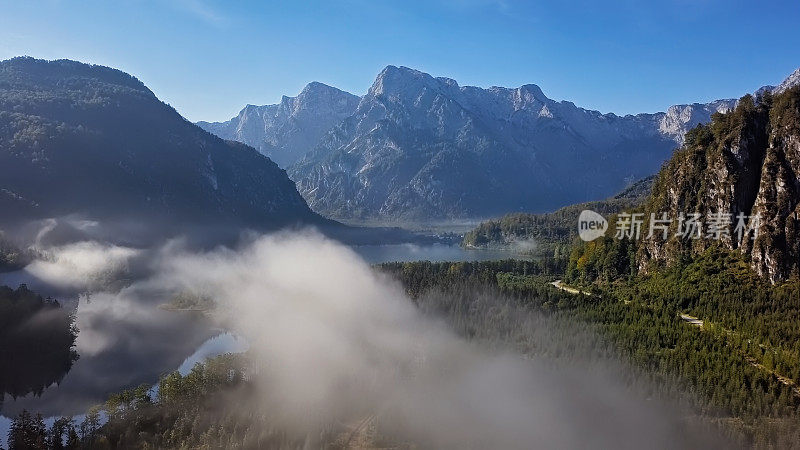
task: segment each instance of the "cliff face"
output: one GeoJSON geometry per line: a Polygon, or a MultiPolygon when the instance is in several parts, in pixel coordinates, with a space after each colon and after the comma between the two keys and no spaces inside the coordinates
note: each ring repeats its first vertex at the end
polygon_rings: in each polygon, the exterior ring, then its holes
{"type": "MultiPolygon", "coordinates": [[[[366,95],[359,97],[313,82],[296,98],[285,97],[279,105],[247,106],[237,117],[224,123],[197,123],[203,128],[223,138],[247,143],[285,167],[312,209],[331,217],[347,220],[376,219],[400,222],[490,217],[520,211],[544,211],[613,194],[632,181],[655,173],[674,148],[683,144],[686,133],[699,124],[709,122],[712,114],[731,112],[739,102],[735,98],[672,106],[665,112],[619,116],[581,108],[571,102],[550,100],[537,85],[529,84],[517,88],[460,86],[456,81],[404,67],[388,66],[380,73],[366,95]]],[[[756,92],[781,92],[800,82],[800,69],[778,86],[764,86],[756,92]]]]}
{"type": "MultiPolygon", "coordinates": [[[[486,217],[517,211],[543,211],[594,198],[602,198],[623,188],[627,182],[652,174],[677,144],[672,135],[657,130],[664,114],[645,114],[623,117],[582,109],[571,103],[551,100],[534,84],[514,88],[459,86],[455,79],[437,78],[409,68],[389,66],[379,75],[352,115],[322,137],[321,142],[288,172],[313,209],[334,218],[348,219],[377,217],[416,220],[486,217]]],[[[692,113],[678,114],[665,127],[679,134],[684,119],[696,116],[692,113]]]]}
{"type": "MultiPolygon", "coordinates": [[[[755,99],[750,96],[742,97],[736,109],[726,114],[715,114],[710,125],[700,126],[687,133],[685,145],[665,164],[658,177],[645,211],[659,215],[663,212],[672,218],[695,213],[702,214],[704,228],[698,240],[675,236],[679,231],[677,220],[671,223],[667,240],[662,240],[657,230],[654,237],[645,237],[639,252],[639,267],[646,271],[655,264],[668,264],[717,244],[732,249],[740,249],[749,256],[753,267],[758,273],[774,282],[800,275],[800,223],[797,216],[800,211],[800,88],[794,87],[774,96],[766,94],[755,99]],[[724,224],[716,234],[710,227],[716,215],[724,224]]],[[[644,227],[644,235],[649,229],[649,220],[644,227]]]]}
{"type": "Polygon", "coordinates": [[[800,275],[800,119],[800,89],[795,88],[776,98],[770,116],[770,128],[769,143],[764,161],[759,191],[754,204],[754,212],[765,219],[763,223],[761,232],[755,240],[751,249],[753,267],[759,272],[774,281],[800,275]]]}
{"type": "Polygon", "coordinates": [[[239,141],[251,146],[274,161],[281,167],[285,168],[298,161],[332,128],[354,112],[360,99],[360,97],[320,83],[315,82],[307,85],[297,97],[283,97],[279,104],[258,106],[248,105],[235,117],[225,122],[197,122],[198,126],[224,139],[239,141]]]}

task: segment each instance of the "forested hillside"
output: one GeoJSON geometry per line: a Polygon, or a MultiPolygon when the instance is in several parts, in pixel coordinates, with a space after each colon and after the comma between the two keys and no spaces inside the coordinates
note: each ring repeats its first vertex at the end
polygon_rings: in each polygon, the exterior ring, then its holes
{"type": "MultiPolygon", "coordinates": [[[[422,308],[448,320],[460,334],[480,339],[502,340],[532,354],[551,353],[567,359],[599,358],[611,351],[631,363],[630,384],[647,384],[655,398],[680,399],[694,412],[688,423],[717,430],[739,445],[757,448],[796,448],[800,440],[800,351],[798,347],[800,328],[800,286],[796,283],[773,287],[753,273],[736,254],[705,254],[689,265],[665,273],[626,282],[593,284],[591,295],[565,292],[551,285],[558,273],[532,263],[515,262],[383,264],[382,269],[399,278],[422,308]],[[534,325],[520,318],[530,309],[545,314],[548,323],[560,323],[564,333],[575,335],[574,322],[583,323],[586,330],[591,330],[581,344],[564,349],[559,347],[560,332],[536,333],[544,325],[534,325]],[[700,317],[704,325],[697,326],[680,317],[683,313],[700,317]],[[474,293],[488,290],[493,294],[483,297],[474,293]],[[503,297],[514,299],[511,303],[496,302],[503,297]],[[599,332],[600,341],[589,338],[599,332]]],[[[580,279],[571,278],[570,282],[579,285],[580,279]]]]}
{"type": "Polygon", "coordinates": [[[591,210],[604,215],[608,215],[639,206],[648,198],[654,177],[650,176],[636,182],[618,194],[606,200],[582,203],[561,208],[551,213],[537,214],[516,213],[483,222],[476,228],[466,233],[461,244],[469,248],[506,248],[513,249],[521,253],[528,253],[541,256],[552,256],[559,257],[568,252],[568,246],[577,235],[577,222],[580,211],[591,210]]]}
{"type": "Polygon", "coordinates": [[[714,115],[711,124],[699,126],[687,134],[686,141],[658,174],[651,195],[643,205],[606,217],[611,224],[606,236],[587,242],[574,239],[564,279],[567,285],[592,292],[594,296],[580,296],[587,321],[601,324],[610,339],[640,367],[668,376],[676,376],[681,383],[703,400],[698,406],[701,416],[720,424],[724,429],[743,435],[745,444],[760,447],[796,448],[800,414],[800,288],[797,281],[798,253],[797,217],[800,165],[800,88],[791,88],[780,94],[742,98],[734,112],[714,115]],[[633,223],[634,213],[643,219],[638,236],[633,223]],[[687,217],[700,217],[697,227],[689,228],[687,217]],[[663,217],[673,220],[655,222],[663,217]]]}
{"type": "Polygon", "coordinates": [[[29,58],[15,58],[0,62],[0,211],[0,222],[74,214],[98,218],[121,218],[152,221],[160,219],[179,222],[235,222],[260,227],[321,220],[308,207],[284,172],[271,161],[246,145],[223,141],[185,120],[170,106],[162,102],[136,78],[117,70],[65,60],[46,61],[29,58]]]}

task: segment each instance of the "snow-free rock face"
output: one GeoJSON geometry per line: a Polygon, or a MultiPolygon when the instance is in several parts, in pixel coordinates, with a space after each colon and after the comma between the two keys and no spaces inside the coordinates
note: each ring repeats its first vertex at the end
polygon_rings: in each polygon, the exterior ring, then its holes
{"type": "Polygon", "coordinates": [[[800,85],[800,68],[798,68],[779,85],[774,88],[773,93],[777,94],[785,91],[795,86],[800,85]]]}
{"type": "Polygon", "coordinates": [[[762,98],[744,97],[731,113],[715,117],[710,125],[694,130],[687,135],[684,147],[675,154],[657,177],[647,211],[656,213],[669,212],[673,218],[682,213],[700,213],[708,224],[713,214],[727,214],[730,219],[719,239],[683,239],[676,236],[677,224],[673,228],[666,242],[657,237],[644,240],[639,256],[639,267],[646,271],[654,264],[670,264],[685,254],[696,253],[718,243],[730,249],[740,249],[749,256],[751,264],[758,273],[774,282],[800,275],[800,87],[788,87],[779,94],[762,98]],[[737,230],[740,214],[743,219],[741,230],[737,230]]]}
{"type": "Polygon", "coordinates": [[[699,124],[710,122],[712,114],[717,112],[721,113],[725,113],[731,110],[736,106],[737,100],[730,99],[714,101],[706,104],[676,105],[672,106],[664,113],[659,121],[658,131],[662,135],[670,138],[680,145],[684,144],[684,137],[687,132],[699,124]]]}
{"type": "Polygon", "coordinates": [[[685,130],[728,104],[682,106],[672,116],[662,113],[622,117],[579,108],[570,102],[550,100],[535,84],[511,88],[460,87],[453,79],[437,78],[409,68],[389,66],[379,75],[353,115],[324,136],[317,147],[288,171],[313,209],[333,217],[345,219],[377,217],[414,220],[489,216],[512,211],[543,211],[567,204],[608,196],[631,181],[652,174],[680,141],[685,130]]]}
{"type": "Polygon", "coordinates": [[[237,116],[226,122],[197,122],[198,126],[224,139],[239,141],[254,147],[282,167],[286,167],[296,162],[319,141],[323,134],[352,114],[358,104],[359,97],[321,83],[314,82],[307,85],[297,97],[283,97],[279,104],[259,106],[247,105],[237,116]]]}
{"type": "Polygon", "coordinates": [[[800,276],[800,87],[789,87],[777,98],[770,115],[770,127],[766,152],[762,168],[759,186],[753,208],[753,214],[762,218],[760,231],[752,246],[744,247],[751,252],[753,266],[758,272],[774,281],[800,276]]]}

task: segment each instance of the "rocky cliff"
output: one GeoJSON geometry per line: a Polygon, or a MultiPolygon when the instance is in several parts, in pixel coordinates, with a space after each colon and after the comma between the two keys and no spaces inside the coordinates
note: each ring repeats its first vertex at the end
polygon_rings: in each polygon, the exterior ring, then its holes
{"type": "Polygon", "coordinates": [[[415,220],[489,216],[516,211],[543,211],[576,202],[605,197],[619,191],[625,184],[653,173],[676,145],[675,140],[657,131],[662,115],[647,114],[621,117],[580,108],[571,103],[552,101],[535,85],[507,88],[494,87],[487,89],[459,85],[452,79],[435,77],[409,68],[389,66],[378,77],[353,114],[323,137],[318,146],[288,172],[312,208],[334,218],[360,218],[383,217],[415,220]]]}
{"type": "MultiPolygon", "coordinates": [[[[286,98],[278,105],[245,108],[238,117],[221,124],[198,123],[221,137],[249,143],[284,165],[313,210],[342,220],[419,221],[488,217],[513,212],[542,212],[573,203],[606,198],[635,180],[655,173],[676,147],[683,144],[686,133],[700,123],[708,123],[713,113],[730,111],[738,104],[736,99],[672,106],[664,112],[619,116],[581,108],[570,102],[550,100],[537,85],[528,84],[517,88],[460,86],[456,81],[404,67],[388,66],[379,74],[369,91],[360,98],[314,82],[296,98],[286,98]]],[[[758,92],[786,90],[800,81],[800,69],[778,86],[763,86],[758,92]]]]}
{"type": "Polygon", "coordinates": [[[688,229],[672,222],[666,242],[657,235],[644,240],[639,252],[639,267],[646,271],[654,264],[669,264],[681,259],[682,255],[694,254],[716,244],[743,251],[757,272],[774,282],[800,275],[800,109],[800,87],[787,87],[774,96],[768,92],[756,97],[744,96],[732,112],[714,115],[710,124],[698,126],[687,134],[685,144],[668,162],[657,177],[646,211],[658,215],[664,212],[674,218],[680,215],[702,214],[704,228],[697,238],[678,236],[679,231],[688,229]],[[708,227],[716,220],[724,220],[725,226],[716,231],[708,227]]]}
{"type": "Polygon", "coordinates": [[[235,117],[225,122],[197,122],[198,126],[224,139],[239,141],[251,146],[274,161],[281,167],[285,168],[299,160],[318,143],[324,134],[354,112],[359,102],[359,97],[321,83],[314,82],[309,84],[295,97],[283,97],[279,104],[259,106],[248,105],[235,117]]]}

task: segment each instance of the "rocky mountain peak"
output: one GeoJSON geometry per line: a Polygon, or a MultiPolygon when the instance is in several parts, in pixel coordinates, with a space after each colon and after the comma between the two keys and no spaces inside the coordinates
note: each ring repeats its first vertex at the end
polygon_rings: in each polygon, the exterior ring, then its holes
{"type": "Polygon", "coordinates": [[[342,92],[338,89],[333,87],[317,81],[313,81],[308,83],[301,92],[300,95],[301,96],[329,91],[335,91],[342,92]]]}
{"type": "Polygon", "coordinates": [[[524,84],[515,90],[520,93],[521,96],[528,98],[532,98],[543,102],[549,100],[542,91],[538,85],[532,84],[524,84]]]}
{"type": "Polygon", "coordinates": [[[446,77],[436,77],[436,80],[444,85],[449,87],[452,88],[459,88],[459,85],[457,81],[453,79],[446,77]]]}
{"type": "Polygon", "coordinates": [[[311,82],[305,86],[296,98],[303,101],[313,101],[323,99],[329,99],[335,97],[344,97],[351,98],[358,97],[334,87],[318,82],[311,82]]]}
{"type": "Polygon", "coordinates": [[[242,118],[246,118],[251,117],[254,115],[261,116],[263,112],[263,107],[261,106],[251,104],[247,104],[239,113],[236,117],[242,118]]]}
{"type": "MultiPolygon", "coordinates": [[[[288,97],[284,96],[280,105],[287,113],[293,116],[304,115],[314,116],[325,115],[329,115],[340,116],[346,113],[351,113],[358,101],[359,97],[330,86],[317,82],[311,82],[295,97],[288,97]]],[[[316,120],[320,117],[312,117],[316,120]]]]}
{"type": "Polygon", "coordinates": [[[700,123],[708,123],[711,119],[712,114],[717,112],[722,113],[730,112],[737,104],[737,99],[723,99],[704,104],[696,103],[670,106],[660,119],[658,125],[658,130],[661,134],[669,137],[676,141],[679,145],[683,144],[685,134],[700,123]]]}
{"type": "Polygon", "coordinates": [[[267,105],[246,105],[237,116],[227,122],[197,122],[200,127],[225,139],[240,141],[252,146],[272,159],[282,167],[288,167],[306,154],[323,135],[353,113],[358,105],[360,97],[319,82],[311,82],[295,97],[283,96],[279,104],[267,105]]]}
{"type": "Polygon", "coordinates": [[[373,84],[370,88],[367,95],[373,97],[382,96],[402,96],[406,94],[411,95],[427,88],[436,91],[445,91],[449,89],[458,89],[458,85],[454,80],[447,78],[436,78],[426,73],[403,66],[397,66],[389,65],[380,72],[373,84]]]}
{"type": "Polygon", "coordinates": [[[515,110],[522,109],[530,105],[535,105],[545,109],[549,115],[550,114],[546,106],[547,105],[541,106],[551,101],[543,93],[539,86],[532,84],[527,84],[522,86],[521,86],[513,91],[513,101],[515,110]]]}

